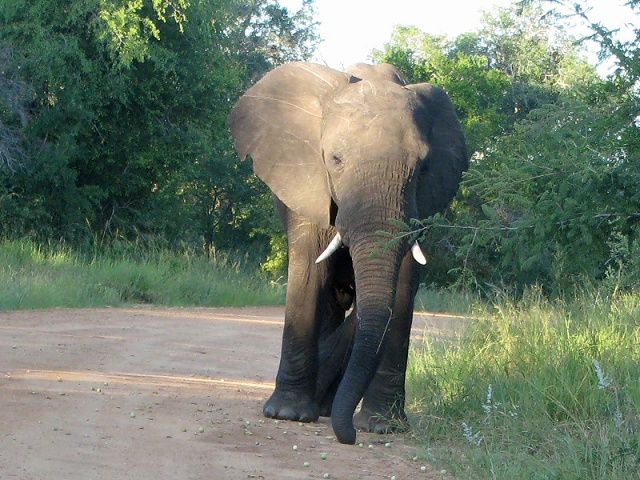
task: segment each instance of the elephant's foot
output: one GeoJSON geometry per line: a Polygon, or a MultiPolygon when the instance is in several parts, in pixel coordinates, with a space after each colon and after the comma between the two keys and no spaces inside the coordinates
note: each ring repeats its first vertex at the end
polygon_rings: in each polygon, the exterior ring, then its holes
{"type": "Polygon", "coordinates": [[[325,417],[331,417],[331,412],[332,406],[335,395],[336,389],[332,386],[330,390],[320,399],[318,403],[319,407],[319,415],[325,417]]]}
{"type": "Polygon", "coordinates": [[[356,429],[363,431],[381,434],[396,433],[408,431],[409,427],[406,415],[403,410],[384,415],[364,408],[354,416],[354,425],[356,429]]]}
{"type": "Polygon", "coordinates": [[[323,417],[330,417],[331,415],[332,402],[325,401],[323,399],[323,401],[319,407],[319,415],[323,417]]]}
{"type": "Polygon", "coordinates": [[[266,417],[287,420],[295,420],[303,422],[313,422],[317,420],[319,416],[319,408],[316,402],[305,395],[293,392],[284,392],[276,390],[265,404],[263,408],[263,413],[266,417]]]}

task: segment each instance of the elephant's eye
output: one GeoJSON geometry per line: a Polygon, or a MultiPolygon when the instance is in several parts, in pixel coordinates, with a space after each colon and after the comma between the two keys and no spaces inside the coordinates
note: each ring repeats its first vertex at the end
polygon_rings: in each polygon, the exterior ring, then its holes
{"type": "Polygon", "coordinates": [[[330,159],[332,164],[337,168],[342,168],[343,166],[343,159],[341,154],[336,152],[335,152],[331,154],[330,159]]]}

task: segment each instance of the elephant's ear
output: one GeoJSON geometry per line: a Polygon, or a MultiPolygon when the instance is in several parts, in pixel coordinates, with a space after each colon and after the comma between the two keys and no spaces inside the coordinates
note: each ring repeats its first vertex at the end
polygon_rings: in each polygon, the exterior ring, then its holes
{"type": "Polygon", "coordinates": [[[469,160],[464,135],[460,124],[455,113],[454,107],[450,99],[443,89],[432,84],[425,83],[406,86],[418,95],[420,105],[415,114],[420,129],[424,134],[429,147],[428,154],[421,168],[417,197],[418,210],[421,218],[425,218],[441,211],[447,207],[456,195],[463,172],[467,169],[469,160]]]}
{"type": "Polygon", "coordinates": [[[237,151],[243,160],[249,154],[253,159],[254,171],[287,207],[320,226],[329,226],[331,199],[320,144],[323,108],[323,103],[333,96],[336,90],[349,83],[349,75],[320,65],[302,62],[297,62],[284,65],[269,72],[240,98],[230,114],[229,123],[237,151]]]}

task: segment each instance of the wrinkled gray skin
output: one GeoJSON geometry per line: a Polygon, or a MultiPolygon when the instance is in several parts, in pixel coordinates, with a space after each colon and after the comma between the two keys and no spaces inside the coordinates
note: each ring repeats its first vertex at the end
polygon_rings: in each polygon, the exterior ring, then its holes
{"type": "Polygon", "coordinates": [[[404,383],[412,315],[418,280],[418,266],[404,241],[390,249],[380,249],[381,231],[397,234],[400,228],[391,219],[425,218],[444,209],[452,201],[468,161],[464,138],[449,98],[443,90],[430,84],[406,85],[392,65],[355,65],[346,73],[310,63],[291,63],[272,70],[239,99],[228,120],[240,157],[252,156],[255,173],[269,186],[288,237],[289,258],[285,321],[281,359],[274,392],[263,408],[265,416],[309,422],[330,414],[337,439],[343,443],[355,444],[356,428],[384,433],[406,426],[404,383]],[[322,263],[314,262],[338,231],[344,246],[322,263]],[[354,411],[362,398],[361,411],[354,417],[354,411]]]}

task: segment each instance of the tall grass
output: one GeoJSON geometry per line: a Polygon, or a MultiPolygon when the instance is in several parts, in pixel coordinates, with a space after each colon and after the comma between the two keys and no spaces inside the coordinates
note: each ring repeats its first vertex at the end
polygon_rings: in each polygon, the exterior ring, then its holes
{"type": "Polygon", "coordinates": [[[495,302],[491,310],[479,313],[455,341],[444,343],[429,339],[412,349],[408,375],[408,388],[418,436],[426,445],[429,459],[443,464],[459,478],[480,479],[640,479],[640,294],[628,294],[607,298],[590,291],[572,302],[550,302],[533,290],[517,303],[504,298],[495,302]]]}
{"type": "Polygon", "coordinates": [[[213,259],[194,254],[187,249],[178,253],[160,249],[140,248],[132,245],[102,253],[83,254],[64,246],[42,246],[29,241],[0,241],[0,310],[32,308],[109,306],[129,305],[141,303],[170,306],[235,306],[283,303],[283,287],[272,284],[258,273],[257,265],[252,266],[245,258],[234,259],[230,256],[218,255],[213,259]]]}
{"type": "Polygon", "coordinates": [[[415,298],[415,310],[418,311],[438,312],[442,313],[466,315],[471,314],[473,306],[481,302],[480,297],[474,293],[461,291],[450,288],[441,288],[434,285],[427,286],[421,285],[415,298]]]}

